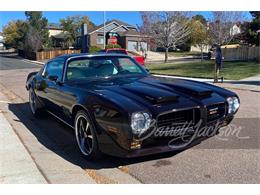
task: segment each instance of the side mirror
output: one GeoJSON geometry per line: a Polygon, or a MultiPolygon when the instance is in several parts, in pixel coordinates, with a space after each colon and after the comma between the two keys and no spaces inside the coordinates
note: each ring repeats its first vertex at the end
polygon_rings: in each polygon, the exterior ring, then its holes
{"type": "Polygon", "coordinates": [[[147,68],[144,69],[148,72],[149,72],[151,71],[147,68]]]}
{"type": "Polygon", "coordinates": [[[58,80],[58,76],[56,75],[50,75],[49,77],[48,75],[48,79],[51,81],[57,82],[56,81],[58,80]]]}

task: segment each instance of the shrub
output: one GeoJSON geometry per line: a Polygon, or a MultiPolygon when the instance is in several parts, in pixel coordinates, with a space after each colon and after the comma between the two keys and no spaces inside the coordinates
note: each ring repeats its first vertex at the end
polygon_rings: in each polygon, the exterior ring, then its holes
{"type": "Polygon", "coordinates": [[[95,53],[101,50],[101,48],[97,46],[90,46],[89,51],[89,53],[95,53]]]}
{"type": "Polygon", "coordinates": [[[106,49],[117,48],[123,48],[118,44],[107,44],[106,47],[106,49]]]}

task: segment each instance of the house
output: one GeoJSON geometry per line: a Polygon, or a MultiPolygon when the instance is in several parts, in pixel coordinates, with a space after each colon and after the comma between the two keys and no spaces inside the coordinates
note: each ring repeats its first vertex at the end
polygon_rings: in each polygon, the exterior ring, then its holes
{"type": "Polygon", "coordinates": [[[69,40],[69,33],[65,31],[63,31],[63,29],[59,24],[53,23],[49,23],[46,28],[48,29],[49,35],[49,36],[52,40],[53,46],[55,47],[64,48],[68,48],[70,45],[68,38],[69,40]]]}
{"type": "Polygon", "coordinates": [[[4,50],[5,49],[4,42],[4,38],[2,33],[0,31],[0,50],[4,50]]]}
{"type": "MultiPolygon", "coordinates": [[[[92,29],[87,33],[88,38],[89,46],[97,46],[103,49],[104,41],[107,43],[105,44],[112,43],[116,43],[120,45],[121,47],[126,49],[130,51],[149,50],[149,42],[150,38],[148,36],[144,35],[139,32],[138,31],[137,27],[134,26],[121,21],[117,20],[114,19],[105,23],[105,40],[104,39],[104,25],[102,24],[92,29]]],[[[80,45],[80,37],[79,35],[78,45],[80,45]]]]}
{"type": "Polygon", "coordinates": [[[62,27],[58,24],[54,23],[49,23],[46,28],[47,28],[49,33],[49,37],[50,37],[54,36],[63,32],[63,31],[62,27]]]}
{"type": "Polygon", "coordinates": [[[237,24],[234,24],[230,30],[230,34],[234,36],[240,34],[241,32],[241,26],[238,22],[237,24]]]}

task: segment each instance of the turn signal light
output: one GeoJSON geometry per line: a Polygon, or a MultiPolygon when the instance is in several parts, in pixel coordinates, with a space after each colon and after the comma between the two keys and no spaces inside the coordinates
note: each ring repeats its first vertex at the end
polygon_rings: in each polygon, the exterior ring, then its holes
{"type": "Polygon", "coordinates": [[[141,147],[141,141],[137,140],[133,140],[131,143],[130,148],[133,149],[140,149],[141,147]]]}

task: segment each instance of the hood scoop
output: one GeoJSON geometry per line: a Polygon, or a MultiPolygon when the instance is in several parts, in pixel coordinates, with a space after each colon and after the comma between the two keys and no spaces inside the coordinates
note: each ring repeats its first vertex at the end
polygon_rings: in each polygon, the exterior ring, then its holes
{"type": "Polygon", "coordinates": [[[179,84],[162,83],[160,83],[167,86],[177,91],[190,95],[194,96],[199,97],[201,98],[210,96],[213,92],[212,90],[202,87],[190,84],[183,83],[179,84]]]}
{"type": "Polygon", "coordinates": [[[127,87],[123,87],[123,89],[129,92],[133,93],[133,94],[145,99],[154,104],[158,104],[162,103],[173,102],[177,101],[179,97],[180,96],[172,92],[156,88],[147,86],[137,86],[133,87],[125,86],[127,87]]]}

